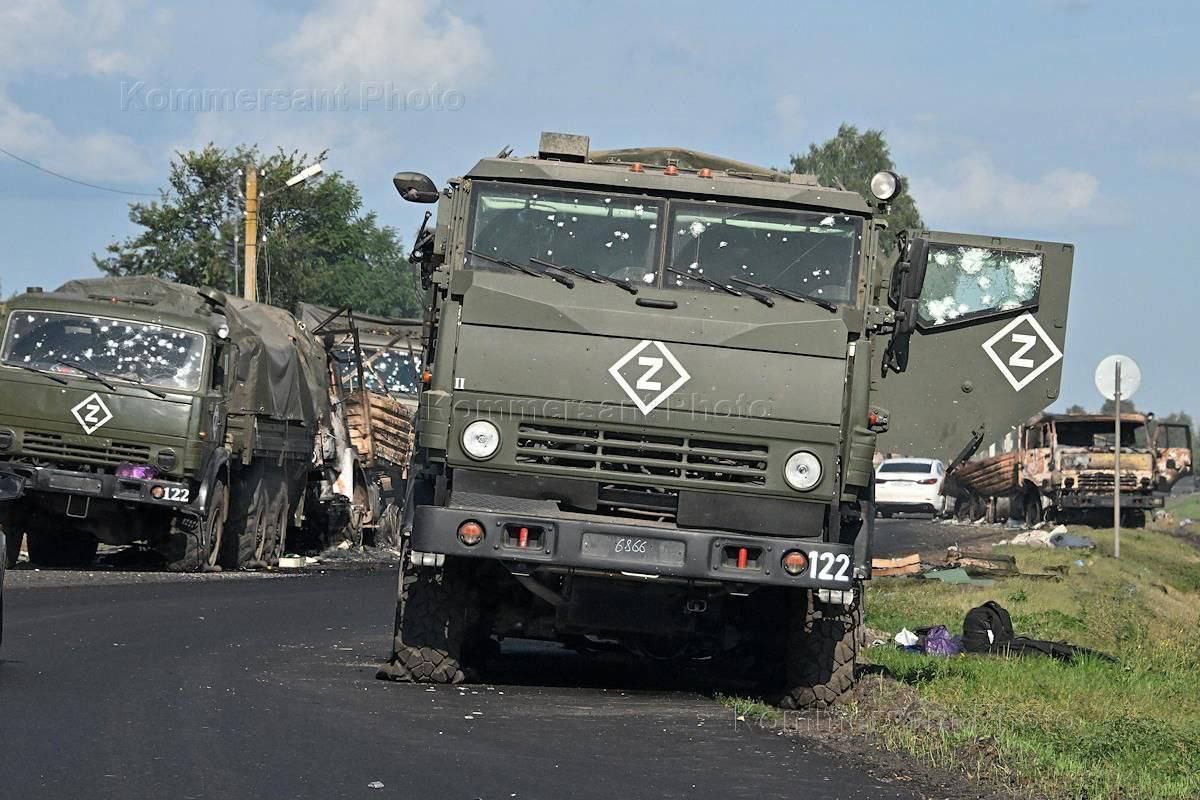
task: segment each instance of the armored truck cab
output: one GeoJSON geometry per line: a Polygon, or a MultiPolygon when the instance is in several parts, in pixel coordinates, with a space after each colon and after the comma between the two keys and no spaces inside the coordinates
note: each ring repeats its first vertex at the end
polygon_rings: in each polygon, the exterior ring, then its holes
{"type": "Polygon", "coordinates": [[[830,704],[851,685],[873,525],[872,459],[880,433],[894,430],[886,449],[949,459],[1045,406],[1057,392],[1072,252],[1068,245],[916,232],[886,262],[878,250],[888,202],[902,189],[897,175],[880,173],[873,198],[727,159],[675,148],[590,152],[586,138],[544,133],[538,156],[486,158],[440,191],[424,174],[400,172],[393,181],[405,199],[438,204],[436,226],[419,231],[414,256],[429,291],[415,465],[408,514],[410,551],[404,560],[393,655],[380,677],[454,682],[504,636],[586,643],[601,640],[659,657],[711,658],[761,682],[782,704],[830,704]]]}
{"type": "Polygon", "coordinates": [[[32,561],[49,566],[84,565],[94,557],[98,544],[150,543],[174,571],[269,565],[282,553],[287,528],[306,490],[320,483],[338,460],[330,429],[330,404],[324,381],[325,351],[287,312],[216,292],[140,277],[72,281],[53,292],[30,291],[11,300],[0,346],[0,467],[25,476],[28,490],[23,499],[0,506],[0,520],[9,535],[8,562],[13,563],[23,534],[32,561]]]}

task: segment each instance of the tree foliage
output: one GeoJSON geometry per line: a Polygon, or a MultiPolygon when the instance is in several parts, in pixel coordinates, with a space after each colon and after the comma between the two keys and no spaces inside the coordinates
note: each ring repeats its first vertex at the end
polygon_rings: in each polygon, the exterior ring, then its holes
{"type": "Polygon", "coordinates": [[[1074,404],[1067,408],[1065,413],[1069,415],[1083,415],[1089,413],[1082,405],[1074,404]]]}
{"type": "MultiPolygon", "coordinates": [[[[860,132],[856,126],[843,123],[835,136],[820,145],[810,144],[808,154],[793,154],[790,158],[792,172],[816,175],[823,185],[841,186],[870,198],[870,181],[873,175],[882,170],[897,171],[882,131],[873,129],[860,132]]],[[[882,234],[882,248],[885,253],[894,252],[897,235],[903,230],[924,228],[915,200],[906,190],[891,205],[888,217],[889,228],[882,234]]]]}
{"type": "Polygon", "coordinates": [[[211,144],[199,150],[178,153],[172,163],[167,185],[157,201],[131,204],[129,217],[143,230],[125,240],[108,245],[104,257],[92,256],[99,270],[111,275],[152,275],[187,284],[240,292],[243,272],[244,166],[256,163],[259,173],[259,206],[258,298],[290,310],[301,300],[334,306],[349,305],[362,312],[410,317],[420,304],[415,280],[395,230],[378,224],[374,211],[364,213],[359,188],[335,171],[297,186],[285,187],[284,182],[314,160],[298,152],[263,155],[253,146],[224,150],[211,144]]]}

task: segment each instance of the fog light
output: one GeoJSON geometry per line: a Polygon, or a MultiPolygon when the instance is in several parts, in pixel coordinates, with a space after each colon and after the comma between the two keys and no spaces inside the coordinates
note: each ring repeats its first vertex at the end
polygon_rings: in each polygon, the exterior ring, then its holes
{"type": "Polygon", "coordinates": [[[463,449],[468,456],[476,460],[482,460],[490,458],[497,452],[500,442],[500,436],[498,428],[488,420],[476,420],[465,427],[461,438],[463,449]]]}
{"type": "Polygon", "coordinates": [[[160,450],[156,458],[158,466],[165,471],[170,471],[174,469],[177,464],[177,456],[174,450],[160,450]]]}
{"type": "Polygon", "coordinates": [[[808,566],[808,560],[805,554],[800,551],[788,551],[782,558],[782,565],[784,570],[790,575],[797,576],[804,573],[808,566]]]}
{"type": "Polygon", "coordinates": [[[472,520],[469,520],[462,523],[459,527],[457,533],[458,538],[464,545],[473,546],[482,541],[484,536],[484,530],[480,523],[472,520]]]}
{"type": "Polygon", "coordinates": [[[901,180],[896,173],[886,170],[875,173],[870,182],[870,191],[878,199],[885,202],[892,200],[900,193],[902,186],[901,180]]]}
{"type": "Polygon", "coordinates": [[[156,485],[151,488],[150,493],[153,498],[161,500],[165,494],[165,488],[159,485],[156,485]]]}
{"type": "Polygon", "coordinates": [[[800,451],[790,456],[784,467],[784,477],[787,483],[793,488],[800,491],[806,491],[812,489],[819,483],[822,472],[821,464],[816,455],[807,451],[800,451]]]}

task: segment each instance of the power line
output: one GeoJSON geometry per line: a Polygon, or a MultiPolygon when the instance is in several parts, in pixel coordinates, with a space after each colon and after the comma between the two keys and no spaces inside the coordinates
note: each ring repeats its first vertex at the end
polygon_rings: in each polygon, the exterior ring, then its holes
{"type": "Polygon", "coordinates": [[[0,147],[0,153],[37,170],[71,183],[98,190],[124,195],[148,197],[159,197],[157,193],[129,191],[93,184],[64,175],[46,168],[0,147]]]}

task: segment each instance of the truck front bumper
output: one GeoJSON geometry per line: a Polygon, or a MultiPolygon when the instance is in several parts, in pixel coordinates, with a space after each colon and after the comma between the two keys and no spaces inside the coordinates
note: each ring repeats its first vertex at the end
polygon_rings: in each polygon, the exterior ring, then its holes
{"type": "MultiPolygon", "coordinates": [[[[1058,506],[1063,509],[1077,510],[1096,509],[1112,509],[1114,505],[1114,496],[1110,494],[1091,494],[1071,493],[1062,495],[1059,499],[1058,506]]],[[[1121,508],[1151,510],[1164,507],[1164,499],[1161,495],[1123,492],[1121,496],[1121,508]]]]}
{"type": "Polygon", "coordinates": [[[660,578],[724,583],[728,582],[842,590],[851,588],[856,578],[868,577],[854,562],[854,546],[810,540],[641,524],[621,518],[603,518],[584,515],[527,514],[419,505],[414,514],[411,544],[413,552],[513,562],[529,568],[547,567],[648,579],[660,578]],[[464,544],[457,534],[461,525],[471,520],[483,527],[484,539],[473,545],[464,544]],[[790,574],[782,568],[783,555],[799,550],[809,563],[799,575],[790,574]]]}
{"type": "Polygon", "coordinates": [[[0,468],[6,468],[26,477],[26,494],[40,493],[65,495],[120,502],[135,503],[194,512],[193,502],[196,494],[191,484],[183,481],[119,477],[111,474],[85,472],[0,462],[0,468]]]}

